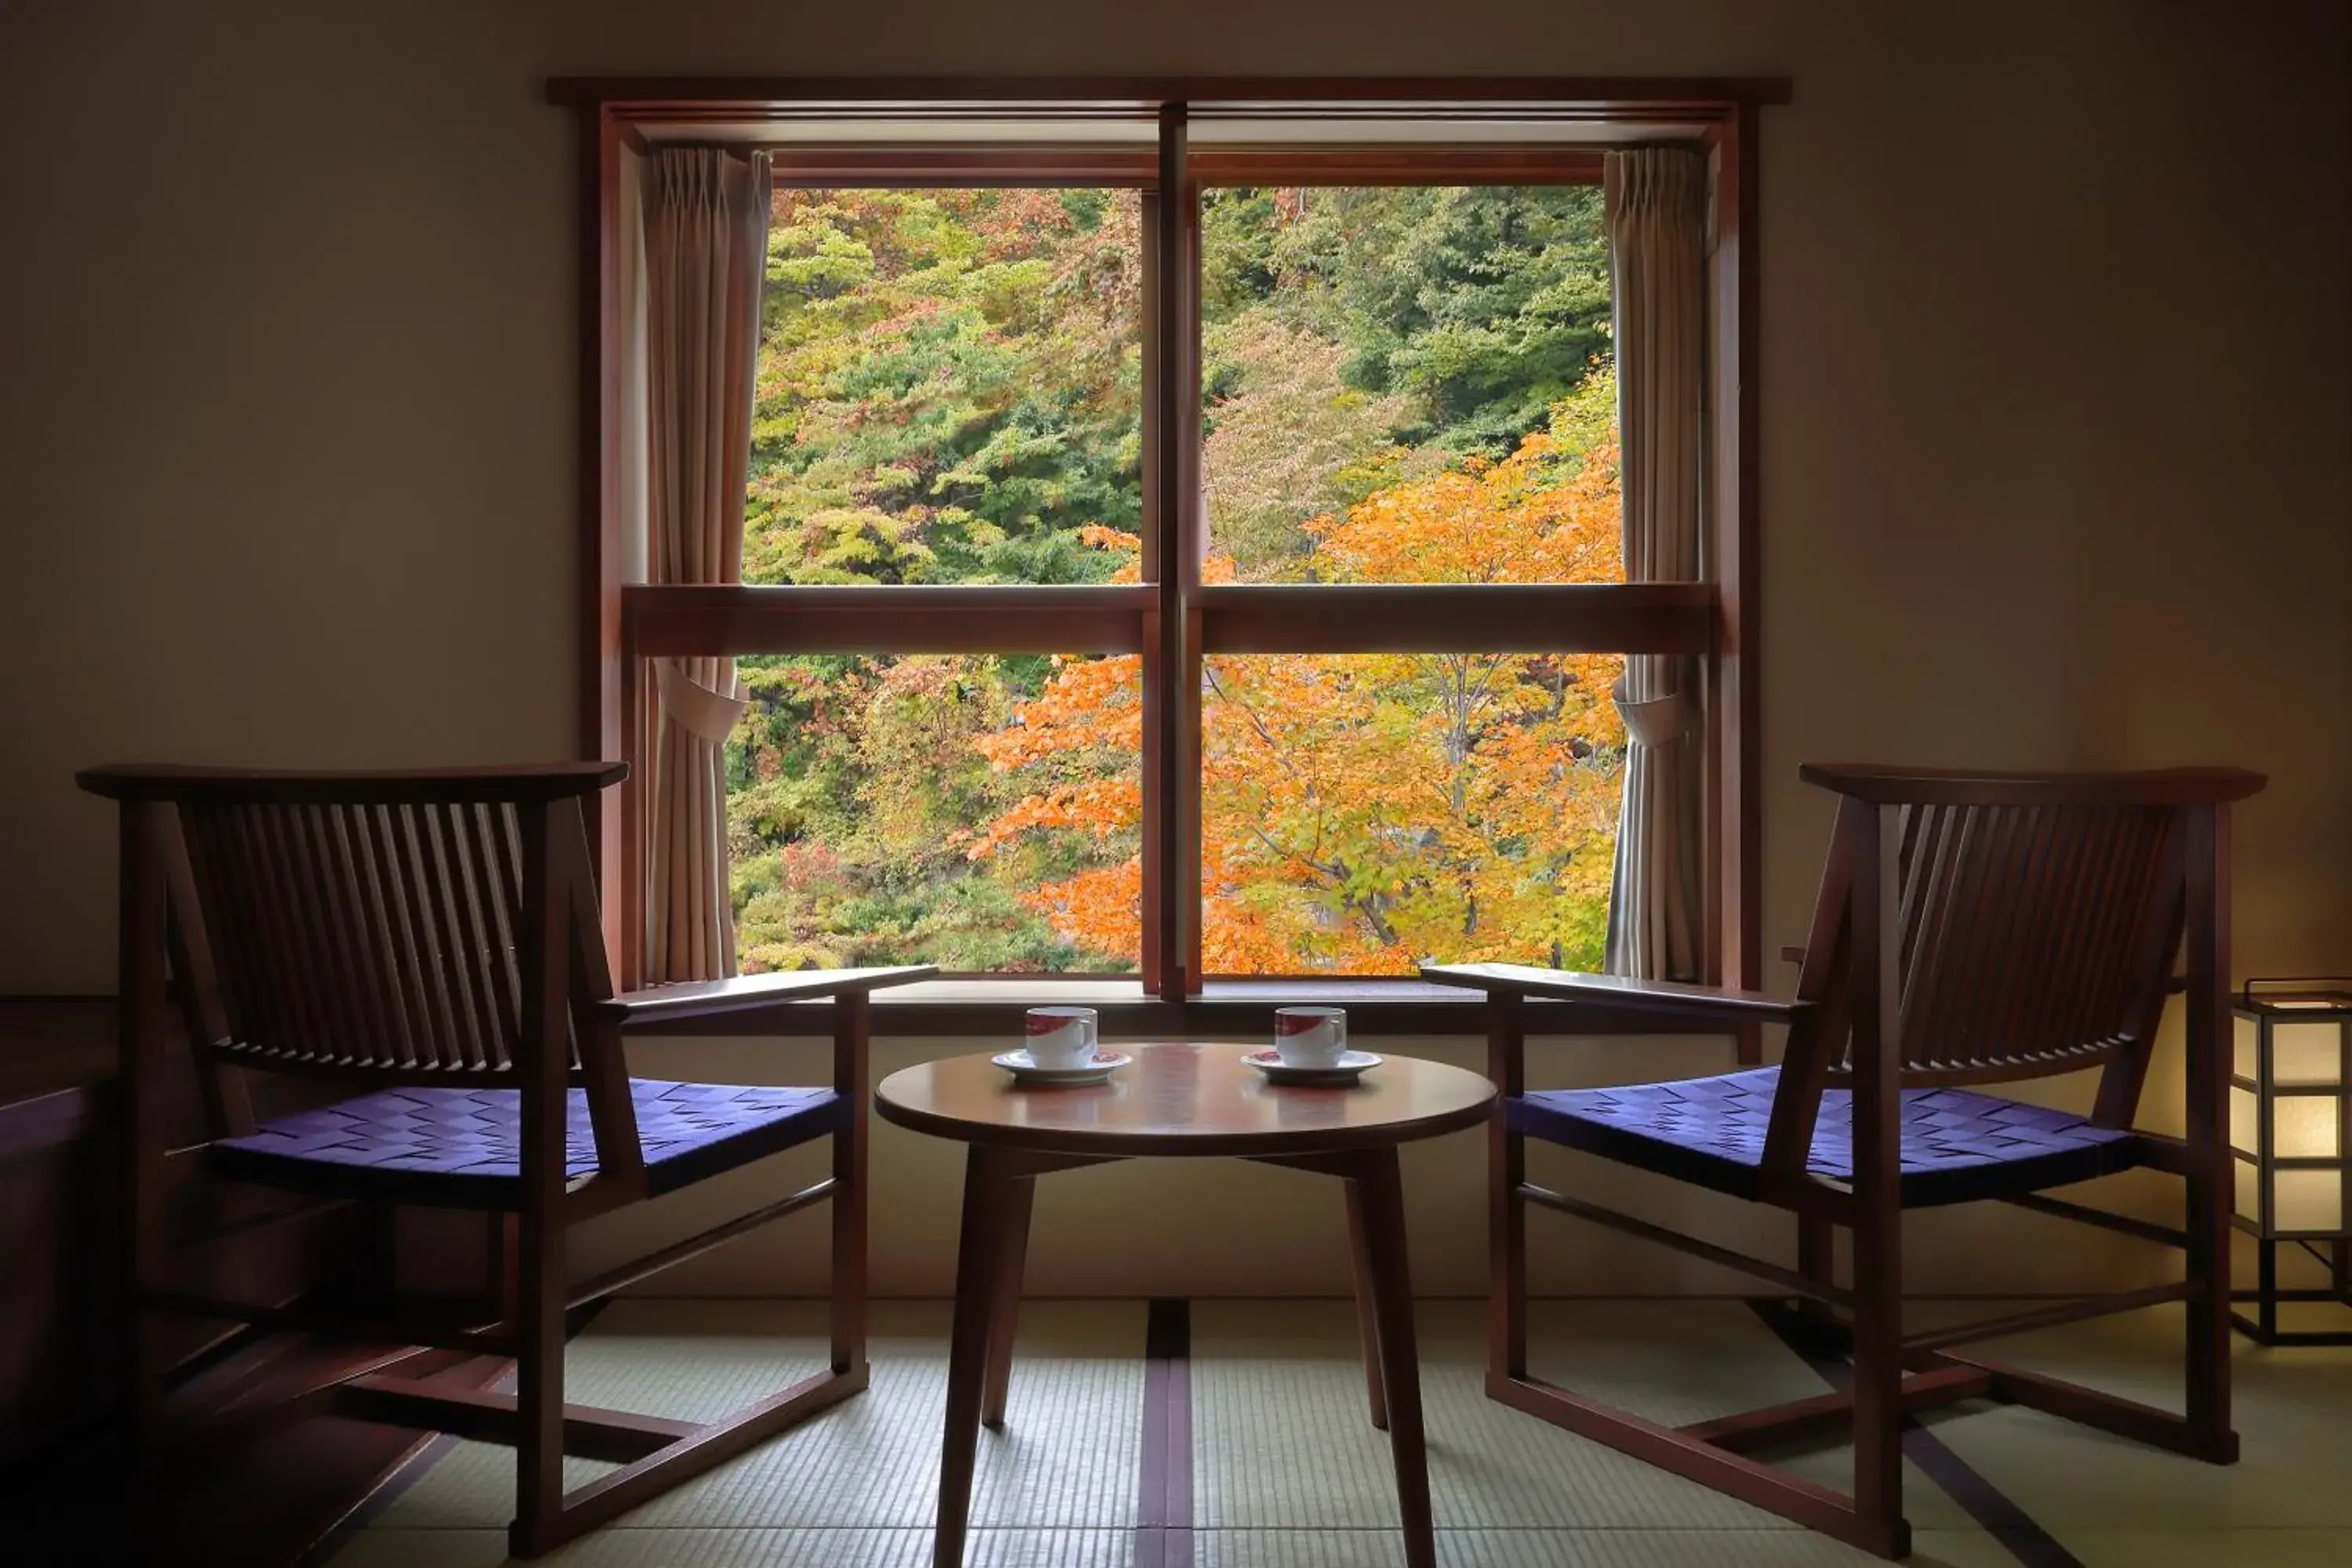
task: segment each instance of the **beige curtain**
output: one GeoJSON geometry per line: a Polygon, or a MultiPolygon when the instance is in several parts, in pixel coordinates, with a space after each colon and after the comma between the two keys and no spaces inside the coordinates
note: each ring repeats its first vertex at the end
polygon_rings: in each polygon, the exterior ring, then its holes
{"type": "MultiPolygon", "coordinates": [[[[1699,578],[1704,433],[1706,167],[1702,155],[1676,149],[1643,147],[1606,153],[1604,192],[1613,279],[1626,579],[1630,582],[1691,581],[1699,578]]],[[[1612,695],[1628,728],[1628,747],[1607,942],[1608,972],[1644,979],[1696,980],[1704,956],[1699,876],[1703,768],[1695,674],[1682,657],[1630,655],[1612,695]]]]}
{"type": "MultiPolygon", "coordinates": [[[[658,584],[730,584],[740,581],[761,289],[770,203],[768,160],[704,148],[655,153],[645,171],[645,354],[646,372],[647,580],[658,584]]],[[[724,742],[743,710],[731,658],[657,660],[654,683],[644,979],[653,983],[731,976],[735,960],[725,822],[724,742]]]]}

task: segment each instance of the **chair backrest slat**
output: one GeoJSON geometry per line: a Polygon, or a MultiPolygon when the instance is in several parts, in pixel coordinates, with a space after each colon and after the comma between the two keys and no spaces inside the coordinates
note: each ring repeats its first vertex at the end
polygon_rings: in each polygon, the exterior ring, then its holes
{"type": "Polygon", "coordinates": [[[2169,815],[2166,808],[2024,805],[1906,806],[1899,914],[1902,1062],[1914,1077],[1944,1079],[2062,1070],[2104,1058],[2129,1043],[2132,996],[2162,977],[2134,973],[2132,961],[2159,897],[2169,815]]]}
{"type": "MultiPolygon", "coordinates": [[[[1817,767],[1804,775],[1847,796],[1845,808],[1895,812],[1898,891],[1888,938],[1898,944],[1899,1058],[1906,1084],[1999,1080],[2070,1071],[2147,1051],[2179,942],[2184,814],[2244,797],[2262,786],[2260,776],[2231,770],[2176,770],[2144,774],[1986,776],[1817,767]]],[[[1848,1041],[1814,1029],[1814,1037],[1791,1040],[1791,1051],[1826,1052],[1832,1079],[1849,1076],[1848,1041]]],[[[1831,878],[1823,894],[1843,898],[1842,879],[1831,878]]],[[[1823,1016],[1844,1037],[1842,1016],[1832,1008],[1823,1016]]],[[[1816,917],[1816,931],[1839,928],[1816,917]]]]}
{"type": "Polygon", "coordinates": [[[383,840],[388,852],[392,889],[401,910],[407,938],[406,954],[413,970],[415,1000],[429,1047],[431,1067],[457,1071],[467,1066],[467,1057],[458,1031],[457,1010],[453,1006],[438,935],[440,925],[431,879],[426,873],[429,847],[423,840],[423,827],[413,810],[395,804],[377,806],[382,821],[383,840]]]}
{"type": "MultiPolygon", "coordinates": [[[[239,851],[234,873],[249,884],[251,905],[264,944],[255,973],[255,987],[264,994],[266,1015],[277,1024],[276,1034],[260,1037],[256,1024],[232,1017],[239,1047],[281,1052],[325,1041],[330,1034],[317,1003],[312,963],[306,950],[301,915],[296,905],[291,872],[271,816],[239,810],[226,826],[239,851]]],[[[199,904],[209,903],[208,889],[198,881],[199,904]]]]}
{"type": "MultiPolygon", "coordinates": [[[[183,822],[184,841],[189,854],[192,884],[197,889],[217,888],[204,922],[212,944],[227,1027],[232,1037],[238,1033],[237,1019],[261,1018],[277,997],[261,992],[252,979],[268,963],[268,938],[255,909],[257,889],[243,873],[243,847],[226,833],[231,825],[213,818],[183,822]]],[[[274,1017],[263,1026],[272,1035],[284,1033],[284,1025],[274,1017]]]]}
{"type": "Polygon", "coordinates": [[[1898,909],[1902,945],[1899,969],[1905,979],[1904,1012],[1907,1016],[1938,1004],[1947,973],[1958,962],[1952,932],[1975,887],[1981,858],[1969,853],[1981,825],[1934,807],[1912,807],[1906,813],[1905,849],[1908,852],[1898,909]]]}
{"type": "Polygon", "coordinates": [[[507,864],[507,809],[479,805],[459,808],[467,863],[467,881],[484,942],[478,949],[486,979],[483,1000],[504,1038],[520,1029],[522,982],[518,961],[522,907],[520,868],[507,864]]]}
{"type": "Polygon", "coordinates": [[[490,963],[486,934],[468,875],[466,826],[456,806],[448,802],[423,806],[434,848],[435,884],[445,920],[438,935],[439,950],[452,977],[453,990],[460,1000],[461,1031],[469,1068],[493,1069],[505,1066],[505,1046],[509,1037],[490,994],[490,963]]]}
{"type": "MultiPolygon", "coordinates": [[[[524,931],[524,811],[568,813],[553,830],[579,836],[577,799],[620,776],[616,764],[573,764],[534,769],[391,775],[248,774],[180,769],[100,769],[83,775],[84,786],[127,802],[168,803],[187,857],[189,908],[173,918],[196,926],[226,1038],[207,1042],[212,1059],[273,1071],[449,1083],[516,1080],[527,963],[602,964],[602,952],[565,951],[528,956],[520,944],[544,937],[524,931]]],[[[560,1029],[576,1079],[584,1031],[565,1020],[560,1029]]],[[[593,898],[568,861],[556,897],[593,898]]]]}
{"type": "Polygon", "coordinates": [[[338,822],[349,896],[359,913],[363,937],[362,951],[370,987],[383,1001],[375,1015],[386,1056],[410,1069],[419,1067],[418,1037],[412,1024],[413,995],[404,967],[404,932],[400,930],[399,916],[383,876],[375,837],[376,808],[361,804],[338,822]]]}
{"type": "Polygon", "coordinates": [[[380,993],[363,974],[367,941],[357,912],[344,894],[345,872],[337,830],[338,824],[324,807],[306,805],[289,809],[288,826],[298,851],[306,893],[314,902],[330,962],[320,972],[321,989],[334,1026],[362,1060],[383,1058],[385,1041],[380,1026],[381,1007],[372,1003],[380,993]]]}

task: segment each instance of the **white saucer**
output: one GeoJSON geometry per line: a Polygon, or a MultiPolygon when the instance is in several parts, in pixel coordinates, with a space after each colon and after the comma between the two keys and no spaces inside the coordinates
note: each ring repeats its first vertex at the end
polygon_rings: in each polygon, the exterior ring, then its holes
{"type": "Polygon", "coordinates": [[[1331,1066],[1298,1067],[1284,1064],[1275,1048],[1267,1047],[1244,1055],[1243,1063],[1263,1073],[1271,1082],[1309,1085],[1351,1084],[1367,1069],[1380,1064],[1383,1058],[1373,1053],[1351,1049],[1344,1051],[1331,1066]]]}
{"type": "Polygon", "coordinates": [[[1081,1086],[1104,1082],[1113,1071],[1131,1064],[1133,1058],[1128,1054],[1098,1047],[1093,1062],[1071,1068],[1044,1068],[1033,1063],[1025,1047],[992,1055],[992,1063],[1012,1073],[1017,1084],[1047,1087],[1081,1086]]]}

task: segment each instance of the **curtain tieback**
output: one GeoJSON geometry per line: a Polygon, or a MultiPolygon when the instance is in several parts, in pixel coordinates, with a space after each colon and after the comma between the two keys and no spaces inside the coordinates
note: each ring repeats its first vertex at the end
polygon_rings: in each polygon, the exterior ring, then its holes
{"type": "Polygon", "coordinates": [[[1644,700],[1628,700],[1626,679],[1622,676],[1612,686],[1612,699],[1633,742],[1647,747],[1658,747],[1680,739],[1690,727],[1692,705],[1681,690],[1644,700]]]}
{"type": "MultiPolygon", "coordinates": [[[[656,660],[658,697],[663,715],[698,738],[717,744],[724,742],[748,706],[748,699],[718,691],[688,676],[677,659],[656,660]]],[[[730,688],[735,684],[730,675],[730,688]]]]}

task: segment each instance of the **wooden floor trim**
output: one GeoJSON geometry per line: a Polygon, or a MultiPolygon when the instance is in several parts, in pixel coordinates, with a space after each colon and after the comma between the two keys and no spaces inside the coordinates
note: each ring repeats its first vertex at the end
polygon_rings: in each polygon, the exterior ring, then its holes
{"type": "Polygon", "coordinates": [[[1192,1458],[1192,1446],[1190,1355],[1190,1301],[1180,1299],[1152,1300],[1147,1311],[1146,1360],[1134,1568],[1192,1568],[1194,1561],[1192,1458]]]}

